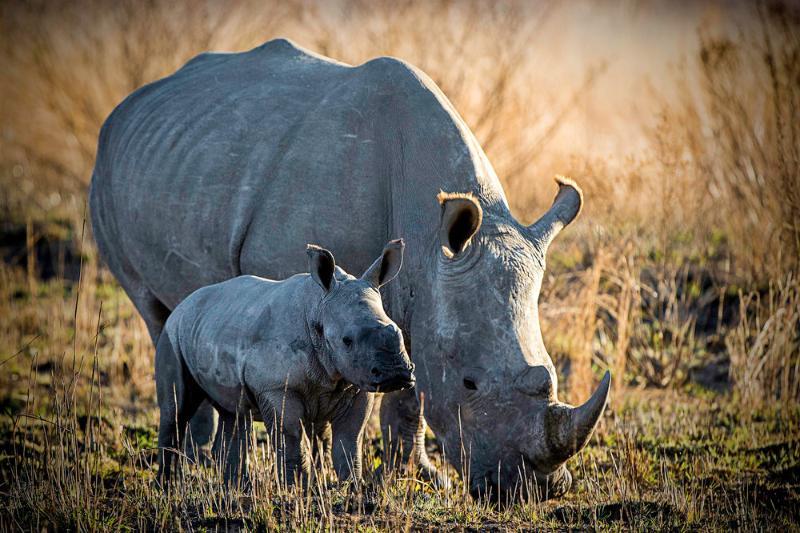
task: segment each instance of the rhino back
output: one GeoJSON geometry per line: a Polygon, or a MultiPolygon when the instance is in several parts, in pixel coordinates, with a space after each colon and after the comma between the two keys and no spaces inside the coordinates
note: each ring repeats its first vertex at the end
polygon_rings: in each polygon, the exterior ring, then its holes
{"type": "Polygon", "coordinates": [[[482,192],[486,188],[475,182],[475,165],[484,157],[471,135],[432,82],[402,62],[384,57],[353,68],[307,53],[280,39],[240,54],[206,54],[193,60],[175,74],[136,91],[117,108],[104,126],[93,184],[93,210],[103,210],[98,218],[108,255],[124,256],[147,286],[170,309],[194,289],[244,273],[281,278],[305,269],[304,243],[313,242],[334,250],[339,264],[349,271],[359,272],[366,268],[388,238],[403,236],[420,250],[435,230],[438,214],[435,196],[439,189],[482,192]]]}
{"type": "Polygon", "coordinates": [[[264,388],[272,387],[280,388],[288,378],[292,384],[305,382],[310,346],[302,319],[304,306],[309,305],[309,299],[320,297],[306,275],[299,275],[280,282],[250,276],[242,276],[197,290],[179,304],[167,320],[165,330],[176,352],[180,354],[188,369],[198,383],[215,402],[230,411],[235,411],[241,396],[246,365],[250,367],[248,380],[255,380],[264,388]],[[258,375],[251,375],[254,368],[258,375]]]}

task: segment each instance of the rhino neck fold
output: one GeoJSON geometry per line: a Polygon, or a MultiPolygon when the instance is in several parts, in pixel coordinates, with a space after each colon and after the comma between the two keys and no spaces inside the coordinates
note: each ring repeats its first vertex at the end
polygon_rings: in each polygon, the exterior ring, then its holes
{"type": "Polygon", "coordinates": [[[409,353],[417,364],[418,390],[426,394],[426,412],[432,423],[433,431],[443,432],[452,406],[445,403],[441,388],[444,378],[436,332],[433,288],[441,249],[439,234],[441,210],[437,197],[440,191],[472,194],[478,199],[486,222],[501,221],[515,224],[498,178],[480,146],[461,118],[435,85],[422,73],[414,71],[418,78],[411,88],[403,84],[394,84],[391,95],[378,104],[386,106],[375,126],[375,136],[385,151],[379,159],[385,162],[388,179],[386,194],[386,238],[405,238],[406,244],[403,268],[396,280],[389,285],[385,300],[390,316],[408,333],[405,337],[409,353]]]}
{"type": "Polygon", "coordinates": [[[303,307],[303,319],[306,334],[311,346],[310,357],[314,367],[319,367],[317,372],[311,371],[312,376],[321,379],[326,378],[332,382],[338,381],[341,376],[334,363],[333,359],[325,341],[324,335],[320,334],[318,329],[321,325],[321,314],[326,297],[309,275],[302,285],[300,298],[306,303],[303,307]],[[321,372],[320,376],[314,375],[321,372]]]}
{"type": "Polygon", "coordinates": [[[390,147],[381,159],[388,162],[386,171],[390,177],[387,192],[387,222],[386,237],[391,238],[403,237],[407,244],[399,283],[395,283],[389,291],[393,318],[403,320],[409,306],[413,307],[421,292],[430,290],[432,277],[441,244],[438,239],[441,210],[437,197],[439,191],[471,193],[478,199],[487,219],[513,221],[501,184],[478,142],[448,100],[425,74],[414,70],[419,79],[411,91],[398,91],[390,100],[391,112],[381,113],[382,118],[376,125],[376,136],[382,138],[384,147],[390,147]],[[423,91],[419,86],[419,80],[423,85],[423,91]]]}

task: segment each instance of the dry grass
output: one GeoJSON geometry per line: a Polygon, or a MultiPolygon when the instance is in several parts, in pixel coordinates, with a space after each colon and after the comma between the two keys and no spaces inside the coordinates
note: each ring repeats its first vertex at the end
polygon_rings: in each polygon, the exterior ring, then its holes
{"type": "Polygon", "coordinates": [[[706,215],[703,219],[724,230],[741,269],[754,278],[780,277],[787,269],[797,272],[800,266],[800,126],[800,9],[794,4],[776,2],[756,4],[749,14],[755,22],[732,37],[716,35],[709,27],[701,29],[697,69],[690,74],[697,77],[697,85],[692,85],[684,77],[676,101],[665,104],[662,130],[655,133],[660,142],[676,145],[666,150],[691,162],[687,169],[696,185],[709,199],[701,208],[717,211],[706,215]]]}
{"type": "Polygon", "coordinates": [[[567,153],[552,143],[605,73],[606,63],[589,64],[571,85],[554,87],[539,67],[549,50],[538,38],[562,6],[522,2],[258,2],[241,0],[224,3],[100,2],[0,6],[1,102],[0,199],[3,263],[0,272],[0,529],[171,529],[262,528],[343,529],[364,528],[709,529],[797,527],[800,504],[800,283],[800,226],[798,108],[798,11],[782,4],[759,4],[732,38],[711,27],[701,28],[699,49],[674,74],[675,91],[654,94],[647,148],[631,160],[595,159],[567,153]],[[563,377],[561,397],[582,401],[606,367],[615,378],[612,405],[589,449],[572,461],[576,490],[557,502],[524,502],[501,511],[469,499],[459,485],[448,494],[406,475],[380,480],[371,479],[383,446],[373,420],[366,446],[368,484],[360,495],[320,480],[306,492],[279,486],[271,472],[270,452],[262,438],[255,456],[255,492],[224,496],[215,470],[190,466],[184,489],[165,497],[154,485],[156,411],[150,342],[143,325],[124,293],[98,261],[85,224],[85,195],[100,125],[113,106],[134,88],[171,72],[201,50],[244,50],[275,36],[287,36],[314,50],[354,64],[384,53],[401,57],[421,67],[443,88],[480,140],[502,180],[514,213],[528,223],[548,204],[552,190],[545,168],[573,175],[585,189],[588,209],[551,250],[540,307],[545,340],[563,377]],[[554,149],[564,157],[544,160],[543,154],[554,149]]]}
{"type": "Polygon", "coordinates": [[[800,322],[800,284],[795,276],[789,275],[785,278],[772,283],[765,295],[755,292],[739,295],[740,313],[741,319],[738,325],[729,332],[726,338],[726,346],[731,359],[731,376],[738,387],[745,405],[762,405],[780,401],[791,404],[800,397],[800,338],[797,333],[800,322]]]}
{"type": "Polygon", "coordinates": [[[592,445],[571,463],[577,477],[574,491],[559,501],[541,503],[529,500],[501,510],[471,499],[459,483],[448,493],[406,474],[375,479],[382,445],[374,419],[366,440],[366,485],[360,494],[333,483],[324,465],[315,464],[314,481],[306,491],[277,482],[274,458],[261,425],[252,457],[253,491],[224,494],[220,470],[186,464],[184,482],[170,495],[163,494],[155,480],[157,408],[152,387],[150,346],[143,326],[119,287],[107,284],[107,275],[86,261],[79,287],[66,290],[62,280],[43,281],[31,295],[23,269],[0,268],[4,283],[14,294],[3,294],[4,337],[20,334],[21,349],[1,360],[0,387],[10,392],[2,401],[3,417],[0,421],[0,528],[93,530],[144,529],[326,529],[430,527],[502,529],[524,527],[543,529],[584,528],[678,529],[787,526],[797,522],[800,409],[796,405],[754,404],[744,418],[737,402],[697,388],[671,388],[618,394],[592,445]],[[121,341],[126,330],[137,333],[121,341]]]}

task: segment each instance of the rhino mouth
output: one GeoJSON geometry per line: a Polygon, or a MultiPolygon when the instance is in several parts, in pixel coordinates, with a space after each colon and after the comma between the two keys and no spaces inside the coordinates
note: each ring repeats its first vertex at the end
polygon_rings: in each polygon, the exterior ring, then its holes
{"type": "Polygon", "coordinates": [[[534,472],[525,479],[518,479],[502,487],[498,480],[498,471],[488,471],[481,475],[473,476],[470,483],[470,495],[477,500],[483,500],[502,507],[514,499],[509,497],[518,494],[539,502],[562,496],[570,489],[572,482],[572,477],[569,471],[564,468],[555,473],[548,475],[541,474],[534,472]]]}
{"type": "Polygon", "coordinates": [[[477,500],[485,500],[491,503],[499,503],[502,501],[500,495],[499,487],[491,474],[486,474],[488,475],[473,480],[470,487],[470,493],[473,498],[477,500]]]}
{"type": "Polygon", "coordinates": [[[416,383],[415,377],[411,373],[395,375],[379,381],[372,381],[367,387],[368,392],[391,392],[401,390],[409,389],[414,387],[416,383]]]}

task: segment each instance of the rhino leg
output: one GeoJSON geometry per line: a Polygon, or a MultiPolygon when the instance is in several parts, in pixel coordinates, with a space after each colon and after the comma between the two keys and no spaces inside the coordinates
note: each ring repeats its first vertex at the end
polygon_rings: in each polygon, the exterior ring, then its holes
{"type": "Polygon", "coordinates": [[[174,473],[173,466],[179,469],[181,461],[175,462],[175,450],[179,448],[184,441],[186,426],[203,398],[203,392],[185,366],[182,359],[174,350],[168,337],[164,334],[159,341],[156,352],[156,376],[157,398],[160,414],[158,441],[159,453],[159,478],[165,488],[169,485],[174,473]]]}
{"type": "MultiPolygon", "coordinates": [[[[138,276],[132,268],[123,265],[120,270],[112,269],[144,321],[154,346],[158,346],[158,342],[165,323],[170,313],[169,308],[158,299],[140,280],[138,276]]],[[[191,419],[188,438],[181,438],[180,442],[184,443],[184,451],[191,462],[199,459],[207,464],[211,456],[211,447],[217,424],[217,413],[201,393],[195,415],[191,419]]]]}
{"type": "MultiPolygon", "coordinates": [[[[170,312],[169,308],[165,305],[145,287],[129,269],[123,269],[124,274],[118,277],[121,283],[145,322],[153,344],[156,345],[170,312]]],[[[210,463],[212,445],[217,426],[217,412],[208,401],[203,399],[190,423],[190,430],[188,438],[184,439],[184,450],[190,461],[200,460],[206,464],[210,463]]]]}
{"type": "Polygon", "coordinates": [[[198,460],[203,463],[207,463],[212,455],[212,447],[214,443],[214,437],[217,432],[218,422],[218,414],[209,401],[204,400],[200,405],[190,422],[190,435],[186,442],[186,452],[191,460],[198,460]]]}
{"type": "Polygon", "coordinates": [[[310,436],[302,422],[305,413],[303,401],[294,392],[282,392],[262,395],[259,399],[259,410],[276,453],[278,475],[280,480],[288,485],[292,485],[298,478],[306,487],[311,471],[312,462],[311,453],[303,454],[303,441],[314,437],[313,428],[309,426],[310,436]]]}
{"type": "Polygon", "coordinates": [[[332,424],[329,422],[314,427],[310,437],[313,436],[312,445],[312,458],[314,467],[321,467],[333,469],[332,454],[332,424]]]}
{"type": "Polygon", "coordinates": [[[249,484],[249,476],[248,472],[249,460],[248,455],[251,426],[251,417],[247,414],[220,413],[220,429],[218,438],[219,446],[215,451],[219,463],[223,467],[225,486],[246,489],[249,484]]]}
{"type": "Polygon", "coordinates": [[[428,457],[425,448],[425,433],[427,425],[421,412],[421,405],[414,390],[412,389],[385,394],[381,400],[380,419],[384,445],[384,457],[383,464],[390,468],[402,467],[412,461],[417,465],[423,477],[442,488],[450,488],[450,482],[447,476],[442,472],[438,472],[428,457]]]}
{"type": "Polygon", "coordinates": [[[374,397],[371,393],[362,392],[357,395],[349,409],[335,418],[332,425],[333,433],[333,444],[332,448],[334,469],[340,482],[350,479],[357,485],[362,482],[362,451],[363,435],[372,409],[374,397]]]}
{"type": "Polygon", "coordinates": [[[132,267],[125,262],[119,270],[109,263],[110,268],[142,317],[154,346],[157,346],[158,340],[168,317],[171,310],[164,304],[146,287],[132,267]]]}

